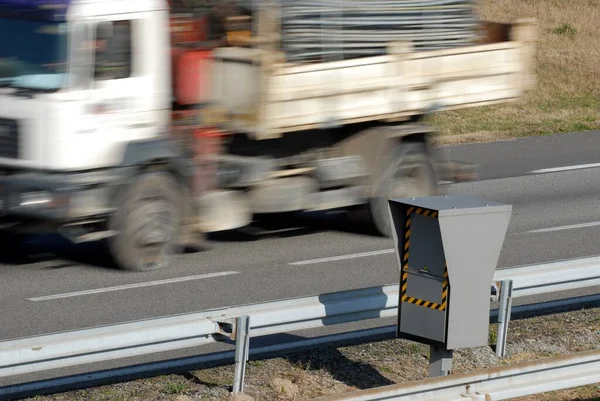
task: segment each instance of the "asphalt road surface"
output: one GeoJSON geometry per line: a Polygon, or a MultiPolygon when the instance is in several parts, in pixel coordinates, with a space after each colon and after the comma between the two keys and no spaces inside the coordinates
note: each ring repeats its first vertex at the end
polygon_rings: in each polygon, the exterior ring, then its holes
{"type": "MultiPolygon", "coordinates": [[[[295,297],[395,283],[399,279],[391,241],[363,234],[346,225],[338,214],[325,219],[308,217],[280,228],[251,227],[238,233],[213,237],[204,252],[181,255],[174,266],[168,270],[146,273],[129,273],[102,267],[102,255],[90,246],[71,247],[59,238],[34,240],[28,243],[33,259],[25,263],[14,263],[4,251],[0,256],[0,336],[1,340],[235,305],[295,297]]],[[[513,205],[513,215],[498,266],[505,267],[599,254],[600,232],[600,131],[582,134],[558,135],[487,144],[473,144],[446,148],[452,157],[481,164],[481,180],[452,186],[449,192],[476,194],[513,205]]],[[[573,295],[589,294],[583,291],[573,295]]]]}

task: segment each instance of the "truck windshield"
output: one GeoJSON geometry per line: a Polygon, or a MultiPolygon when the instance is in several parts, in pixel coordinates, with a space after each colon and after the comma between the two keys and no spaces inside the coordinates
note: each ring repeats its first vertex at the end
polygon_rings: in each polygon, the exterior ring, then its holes
{"type": "Polygon", "coordinates": [[[5,18],[0,17],[0,37],[4,39],[0,41],[0,87],[11,87],[34,90],[55,91],[63,87],[66,80],[66,68],[68,37],[66,22],[50,22],[46,21],[5,18]]]}

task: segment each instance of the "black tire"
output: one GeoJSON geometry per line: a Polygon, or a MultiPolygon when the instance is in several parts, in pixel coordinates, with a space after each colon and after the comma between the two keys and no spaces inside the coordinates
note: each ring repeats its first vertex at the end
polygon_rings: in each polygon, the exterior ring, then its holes
{"type": "Polygon", "coordinates": [[[388,199],[399,198],[431,196],[436,194],[437,182],[434,170],[424,143],[398,142],[386,155],[382,165],[384,167],[379,175],[375,180],[374,189],[375,195],[363,209],[361,213],[370,228],[374,230],[376,234],[388,238],[392,236],[392,228],[388,208],[388,199]]]}
{"type": "Polygon", "coordinates": [[[132,271],[148,271],[160,269],[169,265],[174,255],[178,250],[177,243],[181,230],[184,212],[184,194],[176,179],[167,173],[163,172],[150,172],[139,175],[132,184],[128,186],[120,198],[120,210],[110,219],[109,228],[119,233],[107,241],[108,248],[113,260],[119,268],[132,271]],[[158,236],[154,241],[151,235],[158,236]]]}
{"type": "Polygon", "coordinates": [[[29,260],[29,256],[25,248],[24,243],[26,239],[26,236],[20,233],[5,231],[0,231],[0,248],[2,251],[3,262],[24,262],[29,260]]]}
{"type": "Polygon", "coordinates": [[[8,231],[0,231],[0,243],[3,250],[11,250],[12,247],[16,246],[20,246],[25,237],[22,234],[8,231]]]}

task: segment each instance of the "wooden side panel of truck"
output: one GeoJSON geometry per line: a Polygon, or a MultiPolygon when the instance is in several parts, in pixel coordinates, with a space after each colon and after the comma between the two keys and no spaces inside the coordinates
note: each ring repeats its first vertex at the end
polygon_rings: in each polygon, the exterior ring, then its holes
{"type": "Polygon", "coordinates": [[[509,41],[427,52],[413,52],[410,43],[390,43],[388,55],[348,60],[302,65],[286,64],[278,52],[258,47],[228,47],[215,50],[214,80],[212,80],[214,100],[227,111],[230,119],[228,125],[231,130],[246,132],[255,139],[272,139],[291,132],[375,121],[402,121],[435,110],[446,110],[486,105],[517,100],[535,83],[532,72],[533,43],[537,40],[534,21],[524,20],[511,24],[509,41]]]}

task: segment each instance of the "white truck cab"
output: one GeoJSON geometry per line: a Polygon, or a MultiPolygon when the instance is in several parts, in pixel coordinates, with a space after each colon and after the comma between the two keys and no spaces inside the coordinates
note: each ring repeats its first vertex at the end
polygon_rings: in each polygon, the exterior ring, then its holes
{"type": "Polygon", "coordinates": [[[73,0],[55,1],[49,4],[47,0],[14,1],[4,0],[0,2],[0,32],[5,39],[0,47],[0,128],[2,135],[0,142],[0,166],[19,169],[64,172],[82,171],[114,166],[120,163],[129,142],[156,137],[166,130],[170,115],[170,65],[168,35],[160,27],[168,27],[168,7],[162,0],[73,0]]]}
{"type": "Polygon", "coordinates": [[[131,254],[134,241],[141,247],[163,242],[160,238],[173,237],[182,217],[182,195],[173,188],[189,179],[188,170],[167,136],[171,113],[171,67],[169,35],[169,8],[165,0],[0,0],[0,34],[4,38],[0,44],[0,228],[4,233],[3,246],[15,246],[21,233],[38,233],[47,229],[60,232],[76,243],[109,238],[121,264],[138,271],[157,266],[167,248],[131,254]],[[155,183],[172,203],[151,202],[135,204],[132,198],[153,192],[155,183]],[[149,172],[140,176],[139,171],[157,161],[181,160],[168,168],[173,174],[149,172]],[[135,234],[124,229],[130,219],[143,221],[140,238],[132,239],[135,234]],[[161,214],[166,214],[167,223],[160,221],[161,214]],[[127,202],[131,203],[129,208],[120,207],[127,202]],[[172,208],[175,201],[180,210],[172,208]]]}

